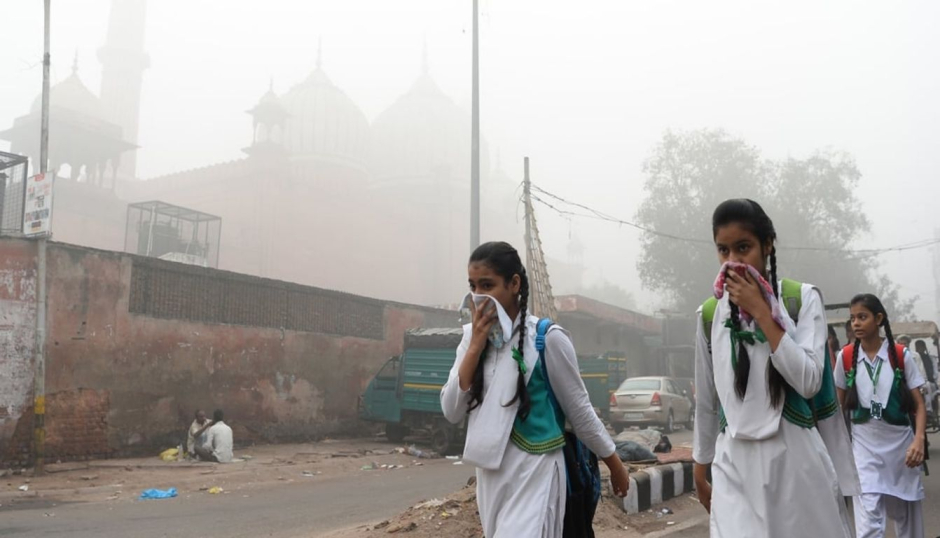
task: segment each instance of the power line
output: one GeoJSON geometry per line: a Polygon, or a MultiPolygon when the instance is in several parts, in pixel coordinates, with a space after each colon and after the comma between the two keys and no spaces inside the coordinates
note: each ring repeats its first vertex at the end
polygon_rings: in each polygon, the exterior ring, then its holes
{"type": "MultiPolygon", "coordinates": [[[[712,241],[662,232],[637,223],[617,218],[583,204],[571,201],[547,191],[531,183],[531,190],[555,201],[553,204],[540,197],[533,194],[530,199],[543,205],[562,216],[593,219],[630,227],[663,238],[695,244],[712,244],[712,241]],[[558,207],[561,203],[588,212],[586,213],[558,207]]],[[[819,252],[829,252],[859,256],[866,256],[879,255],[891,252],[899,252],[920,249],[940,244],[940,238],[922,240],[884,248],[860,249],[842,249],[827,247],[803,246],[790,246],[782,245],[778,246],[781,250],[819,252]]]]}

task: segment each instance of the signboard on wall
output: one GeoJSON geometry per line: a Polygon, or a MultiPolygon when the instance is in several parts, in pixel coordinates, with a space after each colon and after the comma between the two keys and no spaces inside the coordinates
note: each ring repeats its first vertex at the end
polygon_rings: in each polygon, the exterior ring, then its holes
{"type": "Polygon", "coordinates": [[[27,178],[26,185],[23,225],[23,234],[28,236],[51,235],[51,227],[53,186],[53,174],[39,174],[34,176],[27,178]]]}

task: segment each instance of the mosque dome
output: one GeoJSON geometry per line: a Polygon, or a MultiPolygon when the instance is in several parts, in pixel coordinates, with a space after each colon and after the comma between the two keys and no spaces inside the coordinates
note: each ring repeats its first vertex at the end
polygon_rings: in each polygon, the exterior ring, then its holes
{"type": "MultiPolygon", "coordinates": [[[[84,85],[77,73],[77,65],[73,65],[72,72],[68,77],[50,88],[50,108],[59,108],[100,120],[106,120],[107,116],[104,108],[99,98],[84,85]]],[[[31,107],[31,113],[41,113],[42,95],[40,94],[34,100],[31,107]]]]}
{"type": "Polygon", "coordinates": [[[470,165],[470,115],[453,102],[440,88],[425,70],[408,91],[377,117],[373,125],[373,149],[371,163],[376,179],[381,182],[401,180],[413,181],[426,178],[446,176],[456,180],[469,175],[470,165]]]}
{"type": "MultiPolygon", "coordinates": [[[[369,123],[360,108],[340,89],[331,82],[318,62],[317,68],[302,82],[293,87],[280,99],[280,103],[287,115],[285,123],[284,145],[294,160],[312,157],[364,168],[368,153],[370,133],[369,123]]],[[[266,96],[262,100],[270,101],[277,96],[266,96]]]]}

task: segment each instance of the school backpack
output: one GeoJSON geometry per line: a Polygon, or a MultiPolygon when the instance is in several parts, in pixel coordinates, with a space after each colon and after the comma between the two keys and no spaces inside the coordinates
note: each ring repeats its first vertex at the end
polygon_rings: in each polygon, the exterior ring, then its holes
{"type": "MultiPolygon", "coordinates": [[[[842,363],[844,371],[847,375],[851,372],[854,352],[854,344],[848,344],[842,348],[842,363]]],[[[904,375],[905,357],[906,348],[900,344],[895,344],[895,348],[898,359],[897,365],[890,353],[888,354],[892,369],[899,369],[904,375]]]]}
{"type": "MultiPolygon", "coordinates": [[[[601,494],[601,478],[597,456],[572,433],[565,432],[565,444],[563,449],[567,478],[566,508],[563,529],[563,538],[594,538],[593,520],[601,494]]],[[[536,333],[535,346],[539,354],[540,367],[545,376],[549,399],[553,407],[560,408],[551,386],[545,359],[545,344],[546,335],[553,323],[550,319],[544,318],[539,320],[536,333]]]]}

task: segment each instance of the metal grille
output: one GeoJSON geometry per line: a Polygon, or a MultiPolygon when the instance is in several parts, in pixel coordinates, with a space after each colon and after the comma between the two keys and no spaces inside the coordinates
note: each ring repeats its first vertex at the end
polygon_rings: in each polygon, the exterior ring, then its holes
{"type": "Polygon", "coordinates": [[[183,265],[169,264],[137,258],[132,265],[129,309],[131,313],[160,318],[212,323],[220,323],[330,334],[380,340],[384,339],[384,305],[378,301],[347,294],[271,281],[183,265]]]}
{"type": "Polygon", "coordinates": [[[22,232],[25,197],[25,188],[28,169],[28,159],[23,156],[0,151],[0,236],[7,235],[20,235],[22,232]]]}

